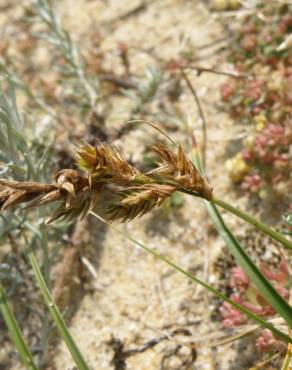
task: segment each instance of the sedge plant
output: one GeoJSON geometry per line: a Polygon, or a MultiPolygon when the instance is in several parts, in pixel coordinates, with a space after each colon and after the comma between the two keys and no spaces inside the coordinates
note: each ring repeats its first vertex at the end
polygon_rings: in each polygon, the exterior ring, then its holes
{"type": "MultiPolygon", "coordinates": [[[[212,187],[204,177],[197,151],[194,152],[193,162],[188,158],[181,146],[169,147],[161,143],[152,148],[160,160],[155,169],[146,173],[140,171],[128,162],[121,152],[114,146],[97,141],[96,146],[83,143],[76,148],[76,157],[77,169],[63,169],[54,174],[52,183],[48,183],[48,176],[38,176],[43,173],[49,160],[49,150],[45,150],[40,160],[35,160],[31,154],[31,148],[23,134],[23,123],[17,109],[12,83],[17,81],[9,81],[9,100],[4,94],[0,94],[0,134],[1,161],[5,164],[1,169],[0,190],[0,207],[1,213],[0,230],[5,232],[12,225],[22,224],[24,229],[31,233],[32,241],[26,252],[31,267],[51,317],[72,355],[78,369],[87,370],[88,366],[68,330],[63,318],[50,293],[50,272],[47,229],[53,227],[55,221],[60,219],[73,222],[90,214],[94,215],[135,244],[184,275],[194,282],[199,284],[243,313],[259,325],[270,330],[275,336],[287,343],[292,343],[292,338],[266,320],[233,301],[223,294],[191,274],[166,257],[137,241],[133,237],[118,230],[112,223],[117,221],[128,222],[149,212],[159,206],[175,192],[186,193],[204,202],[212,220],[237,261],[266,300],[285,321],[288,327],[292,328],[292,309],[251,260],[224,221],[217,206],[249,223],[287,248],[292,249],[292,243],[283,235],[241,210],[214,196],[212,187]],[[48,226],[43,222],[34,224],[25,217],[31,208],[37,208],[42,219],[47,217],[47,212],[43,212],[43,206],[50,206],[55,203],[59,204],[47,220],[48,226]],[[114,196],[106,205],[103,219],[94,212],[95,207],[101,200],[100,193],[109,188],[114,196]],[[44,258],[42,266],[40,266],[34,250],[36,242],[41,246],[44,258]],[[23,216],[20,220],[19,215],[11,210],[16,207],[21,209],[23,216]],[[20,207],[24,202],[25,208],[20,207]]],[[[47,0],[36,0],[35,5],[38,16],[48,27],[48,32],[40,35],[51,43],[65,62],[64,75],[68,76],[83,98],[85,105],[93,109],[98,98],[94,87],[86,74],[82,57],[68,34],[61,26],[47,0]]],[[[10,305],[7,302],[6,293],[0,282],[0,308],[12,338],[26,369],[37,369],[32,356],[24,340],[10,305]]],[[[138,108],[155,94],[160,78],[154,73],[148,85],[139,90],[138,108]]],[[[48,316],[44,316],[44,324],[48,322],[48,316]]],[[[49,327],[45,324],[45,333],[49,327]]],[[[93,84],[98,86],[97,79],[93,84]]],[[[284,370],[289,365],[283,365],[284,370]]]]}
{"type": "MultiPolygon", "coordinates": [[[[76,147],[76,162],[79,170],[64,169],[54,174],[55,182],[50,184],[28,181],[23,182],[8,180],[0,180],[1,191],[0,196],[1,211],[4,211],[25,202],[28,208],[33,208],[56,202],[60,203],[48,221],[50,223],[58,219],[65,219],[71,221],[84,217],[91,212],[99,201],[101,192],[110,187],[113,197],[110,202],[104,205],[107,222],[121,221],[126,222],[143,215],[159,205],[176,191],[183,192],[204,200],[211,216],[221,234],[234,256],[266,300],[285,321],[290,328],[292,324],[292,310],[288,303],[275,289],[246,254],[241,246],[224,222],[215,204],[220,202],[213,195],[212,187],[200,172],[199,163],[196,167],[179,145],[174,149],[160,143],[152,148],[161,160],[154,169],[146,173],[140,172],[136,167],[132,166],[117,148],[108,144],[97,141],[95,146],[84,143],[76,147]]],[[[291,243],[284,237],[279,238],[277,232],[269,230],[269,235],[281,242],[285,247],[292,248],[291,243]]],[[[262,227],[260,222],[252,223],[264,232],[268,226],[262,227]]],[[[243,215],[243,219],[248,222],[250,218],[243,215]]],[[[230,211],[228,206],[223,208],[230,211]]],[[[267,322],[263,319],[261,324],[267,322]]],[[[236,215],[241,216],[241,211],[236,215]]]]}
{"type": "MultiPolygon", "coordinates": [[[[205,201],[210,214],[218,229],[233,254],[264,297],[291,328],[292,324],[291,307],[265,278],[249,258],[226,225],[217,209],[216,204],[255,226],[288,248],[292,247],[291,243],[282,235],[256,220],[251,216],[214,197],[212,188],[201,172],[199,160],[195,165],[187,156],[181,146],[169,147],[160,143],[152,148],[160,160],[152,171],[144,173],[129,163],[123,155],[116,147],[97,141],[95,146],[84,143],[76,147],[76,159],[78,170],[63,169],[54,174],[54,183],[45,183],[46,176],[39,176],[45,170],[49,152],[45,150],[40,160],[34,161],[31,152],[31,148],[23,132],[23,120],[17,109],[13,81],[8,78],[8,98],[4,91],[0,95],[1,113],[1,126],[3,133],[0,143],[5,164],[0,181],[0,204],[1,212],[5,212],[5,226],[18,221],[18,216],[13,214],[11,209],[22,203],[28,203],[23,212],[28,212],[28,208],[38,208],[41,215],[46,217],[39,207],[57,202],[58,205],[47,222],[51,223],[59,219],[74,221],[78,218],[83,218],[92,211],[99,201],[101,192],[109,187],[114,195],[112,200],[106,206],[105,214],[108,222],[119,221],[126,222],[150,212],[177,191],[189,194],[205,201]]],[[[45,302],[58,330],[67,345],[78,368],[82,370],[88,370],[87,365],[70,334],[58,309],[54,303],[50,294],[50,273],[46,226],[42,223],[35,226],[24,217],[22,222],[25,229],[31,232],[33,241],[38,240],[43,249],[44,256],[43,275],[39,267],[31,245],[26,252],[45,302]]],[[[241,307],[240,309],[259,324],[269,329],[276,335],[287,342],[291,341],[289,337],[272,326],[267,322],[241,307]]],[[[146,250],[210,290],[215,294],[226,300],[226,297],[196,278],[189,275],[174,263],[144,248],[146,250]]],[[[46,315],[44,319],[45,335],[49,324],[46,315]]],[[[13,315],[8,305],[5,305],[6,311],[13,315]]],[[[229,303],[237,307],[235,302],[228,300],[229,303]]]]}

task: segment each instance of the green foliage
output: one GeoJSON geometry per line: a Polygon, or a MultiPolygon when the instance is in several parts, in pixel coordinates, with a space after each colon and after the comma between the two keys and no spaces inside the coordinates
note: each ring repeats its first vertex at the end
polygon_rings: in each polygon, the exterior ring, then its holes
{"type": "Polygon", "coordinates": [[[83,101],[83,104],[89,108],[94,109],[97,98],[97,93],[99,82],[97,78],[89,77],[86,72],[83,59],[78,49],[78,48],[72,40],[70,34],[62,27],[61,23],[55,14],[49,0],[35,0],[35,9],[41,21],[45,23],[48,28],[48,32],[41,33],[39,36],[52,45],[57,51],[58,55],[64,59],[66,63],[59,67],[59,70],[63,76],[70,80],[70,78],[73,85],[72,89],[76,95],[76,89],[79,96],[83,101]]]}
{"type": "MultiPolygon", "coordinates": [[[[50,146],[44,144],[45,137],[38,138],[34,136],[25,123],[18,109],[16,98],[15,81],[7,74],[2,77],[2,83],[0,87],[0,143],[1,177],[11,177],[18,180],[29,180],[48,181],[49,165],[51,153],[50,146]]],[[[25,256],[27,247],[29,252],[28,256],[31,263],[41,290],[54,320],[71,352],[74,359],[80,370],[88,369],[78,349],[68,331],[60,313],[52,301],[48,288],[51,284],[50,270],[51,266],[51,257],[48,243],[47,226],[43,223],[47,212],[39,211],[37,220],[31,220],[27,210],[23,209],[13,213],[9,210],[5,215],[1,215],[0,224],[0,240],[2,244],[6,244],[9,236],[18,241],[19,255],[25,256]],[[32,248],[41,247],[43,258],[42,266],[43,276],[33,253],[32,248]],[[26,249],[21,243],[24,238],[26,242],[26,249]]],[[[0,307],[12,338],[23,362],[28,370],[36,369],[31,355],[26,345],[16,320],[7,300],[4,288],[0,284],[0,307]]],[[[14,266],[7,264],[7,262],[15,263],[14,259],[6,259],[5,269],[1,268],[0,279],[10,285],[10,295],[14,292],[13,285],[22,284],[22,275],[14,272],[14,266]]],[[[42,346],[38,361],[41,367],[47,362],[46,355],[48,343],[49,325],[49,318],[46,310],[42,315],[42,327],[41,340],[42,346]]],[[[63,228],[56,228],[54,233],[61,234],[63,228]]],[[[52,237],[59,237],[51,233],[52,237]]]]}

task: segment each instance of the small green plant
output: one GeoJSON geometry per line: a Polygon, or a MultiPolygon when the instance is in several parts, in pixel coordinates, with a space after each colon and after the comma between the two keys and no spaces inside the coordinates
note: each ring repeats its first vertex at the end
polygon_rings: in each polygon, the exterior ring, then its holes
{"type": "Polygon", "coordinates": [[[70,34],[65,30],[63,28],[60,21],[55,14],[49,0],[35,0],[35,10],[38,16],[39,20],[43,22],[47,25],[48,31],[37,35],[42,38],[47,42],[51,44],[57,52],[59,59],[59,72],[72,84],[71,88],[72,92],[77,93],[80,99],[82,99],[84,108],[94,110],[96,105],[99,80],[95,77],[87,75],[83,58],[76,44],[72,40],[70,34]]]}
{"type": "Polygon", "coordinates": [[[145,70],[145,75],[140,79],[134,79],[137,86],[137,91],[128,91],[124,90],[124,94],[133,100],[134,104],[132,110],[132,117],[140,113],[146,108],[147,104],[155,99],[157,93],[162,82],[162,76],[161,72],[157,69],[153,68],[149,68],[145,70]]]}

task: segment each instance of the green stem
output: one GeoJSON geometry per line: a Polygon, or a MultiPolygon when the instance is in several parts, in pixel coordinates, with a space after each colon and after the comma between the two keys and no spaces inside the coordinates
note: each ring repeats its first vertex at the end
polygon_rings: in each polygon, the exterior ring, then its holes
{"type": "MultiPolygon", "coordinates": [[[[276,290],[270,282],[266,278],[248,256],[224,221],[214,202],[205,200],[206,207],[211,218],[219,233],[226,243],[231,252],[235,258],[237,263],[241,266],[254,284],[262,296],[267,300],[280,316],[282,316],[291,329],[292,325],[292,309],[288,303],[276,290]]],[[[200,160],[197,151],[194,151],[194,158],[195,162],[198,166],[199,170],[203,173],[200,160]]],[[[186,193],[194,196],[193,192],[186,191],[186,193]]]]}
{"type": "Polygon", "coordinates": [[[39,286],[45,302],[53,319],[58,330],[62,338],[66,344],[79,370],[89,370],[74,340],[68,330],[66,326],[62,316],[57,306],[54,302],[50,293],[47,287],[43,276],[40,269],[36,258],[32,250],[29,246],[28,251],[28,257],[32,267],[34,274],[39,286]]]}
{"type": "Polygon", "coordinates": [[[106,224],[114,230],[141,248],[148,253],[152,255],[167,264],[193,281],[199,284],[210,291],[219,298],[222,299],[255,321],[260,325],[272,331],[277,337],[281,338],[284,342],[292,343],[292,338],[287,335],[276,328],[271,324],[244,307],[230,299],[222,293],[198,278],[193,275],[179,266],[174,262],[138,241],[136,240],[126,233],[120,230],[114,226],[92,211],[89,213],[91,214],[102,222],[106,224]]]}
{"type": "Polygon", "coordinates": [[[224,201],[217,198],[213,198],[212,203],[213,203],[221,207],[240,218],[254,226],[259,230],[268,235],[282,244],[286,247],[292,249],[292,243],[285,238],[282,234],[272,229],[268,226],[265,224],[260,222],[250,215],[243,211],[239,210],[239,209],[234,207],[230,204],[224,201]]]}
{"type": "Polygon", "coordinates": [[[273,286],[260,271],[245,252],[244,250],[231,231],[229,230],[216,206],[213,203],[205,201],[206,208],[216,227],[221,236],[229,248],[236,261],[244,270],[251,280],[255,285],[260,293],[275,310],[286,322],[291,329],[292,326],[292,309],[288,303],[276,290],[273,286]]]}
{"type": "Polygon", "coordinates": [[[48,356],[48,348],[49,340],[50,326],[49,315],[47,311],[46,311],[42,320],[42,326],[40,342],[39,346],[41,349],[40,354],[38,360],[38,366],[41,368],[45,368],[43,367],[47,364],[48,356]]]}
{"type": "MultiPolygon", "coordinates": [[[[286,247],[292,250],[292,243],[287,239],[280,233],[272,229],[265,224],[257,220],[253,217],[245,212],[237,208],[222,200],[217,198],[213,198],[212,200],[208,200],[209,204],[217,205],[224,209],[240,218],[246,222],[252,225],[267,235],[268,235],[286,247]]],[[[197,193],[190,190],[184,189],[182,188],[177,190],[183,193],[185,193],[189,195],[202,198],[197,193]]]]}
{"type": "Polygon", "coordinates": [[[7,298],[4,288],[0,281],[0,309],[9,331],[11,337],[19,353],[21,359],[24,365],[27,370],[39,370],[34,363],[32,355],[29,350],[22,335],[20,328],[13,313],[12,309],[8,303],[7,298]]]}
{"type": "MultiPolygon", "coordinates": [[[[217,205],[240,218],[246,222],[252,225],[259,230],[279,242],[287,248],[292,249],[292,243],[280,233],[272,229],[267,225],[259,221],[252,216],[245,212],[220,199],[214,197],[212,200],[209,200],[210,203],[217,205]]],[[[134,180],[135,183],[140,184],[150,183],[149,182],[173,185],[178,187],[178,191],[188,194],[193,196],[202,198],[202,196],[196,192],[179,187],[181,185],[176,182],[169,180],[162,179],[158,177],[153,179],[142,176],[137,176],[134,180]]],[[[202,172],[201,164],[199,164],[198,159],[196,162],[198,169],[202,172]]]]}
{"type": "MultiPolygon", "coordinates": [[[[43,253],[43,263],[42,267],[44,280],[49,291],[50,291],[51,287],[50,270],[50,260],[49,255],[48,240],[47,231],[45,225],[41,224],[39,227],[40,235],[40,240],[43,253]]],[[[40,347],[42,350],[39,355],[39,360],[38,364],[42,368],[47,361],[48,350],[49,338],[49,325],[50,325],[48,312],[45,310],[42,323],[42,332],[40,342],[40,347]]],[[[40,218],[44,217],[41,209],[40,214],[40,218]]]]}

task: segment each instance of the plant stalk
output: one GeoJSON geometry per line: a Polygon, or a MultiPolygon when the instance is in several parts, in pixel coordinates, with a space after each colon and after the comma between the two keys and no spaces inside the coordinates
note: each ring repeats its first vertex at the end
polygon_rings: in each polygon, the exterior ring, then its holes
{"type": "Polygon", "coordinates": [[[66,326],[62,316],[57,306],[54,302],[45,282],[44,278],[42,274],[36,258],[34,252],[30,246],[27,251],[28,257],[30,262],[36,279],[46,304],[60,334],[71,354],[73,359],[79,370],[89,370],[89,369],[73,338],[69,332],[66,326]]]}
{"type": "MultiPolygon", "coordinates": [[[[284,246],[292,250],[292,243],[280,233],[272,229],[267,225],[257,220],[253,217],[247,213],[241,210],[222,200],[217,198],[213,198],[212,200],[208,201],[210,204],[217,205],[224,209],[240,218],[246,222],[254,226],[255,228],[279,242],[284,246]]],[[[179,191],[196,197],[198,197],[198,193],[182,188],[177,190],[179,191]]]]}
{"type": "Polygon", "coordinates": [[[115,231],[134,243],[148,253],[167,264],[193,281],[199,284],[211,292],[219,298],[222,299],[255,321],[261,326],[270,330],[278,337],[282,339],[285,342],[292,343],[292,338],[287,335],[276,328],[271,324],[244,307],[230,299],[222,293],[198,278],[193,275],[179,266],[174,262],[150,248],[144,244],[136,240],[126,233],[115,227],[93,211],[89,213],[99,220],[107,225],[115,231]]]}
{"type": "Polygon", "coordinates": [[[224,201],[217,198],[213,198],[212,203],[216,204],[217,205],[235,215],[245,221],[256,227],[259,230],[268,235],[282,244],[286,247],[292,249],[292,243],[285,238],[282,234],[270,228],[270,227],[263,223],[257,220],[253,217],[247,213],[239,209],[224,201]]]}
{"type": "Polygon", "coordinates": [[[19,353],[21,359],[24,365],[27,370],[38,370],[35,364],[32,356],[23,337],[19,326],[17,322],[11,307],[8,302],[5,290],[1,282],[0,283],[0,309],[1,311],[11,337],[19,353]]]}

